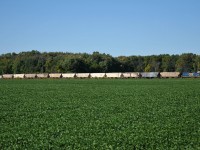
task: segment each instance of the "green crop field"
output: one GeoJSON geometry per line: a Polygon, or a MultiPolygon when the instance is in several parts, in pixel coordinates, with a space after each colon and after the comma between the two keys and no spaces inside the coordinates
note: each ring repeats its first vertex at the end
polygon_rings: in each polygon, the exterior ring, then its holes
{"type": "Polygon", "coordinates": [[[0,80],[0,149],[121,149],[200,149],[200,79],[102,79],[52,79],[38,80],[34,79],[32,80],[0,80]]]}

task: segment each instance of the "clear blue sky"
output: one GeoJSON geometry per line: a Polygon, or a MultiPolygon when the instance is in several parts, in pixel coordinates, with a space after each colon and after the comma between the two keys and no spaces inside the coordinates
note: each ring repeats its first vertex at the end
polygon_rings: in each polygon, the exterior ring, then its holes
{"type": "Polygon", "coordinates": [[[114,56],[125,55],[145,55],[169,53],[170,54],[178,54],[190,52],[200,54],[200,0],[0,0],[0,53],[28,51],[33,50],[45,51],[84,52],[91,53],[97,51],[110,54],[114,56]]]}

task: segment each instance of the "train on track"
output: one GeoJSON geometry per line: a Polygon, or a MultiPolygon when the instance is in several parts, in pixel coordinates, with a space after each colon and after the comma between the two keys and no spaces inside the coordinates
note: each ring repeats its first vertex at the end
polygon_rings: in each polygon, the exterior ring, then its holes
{"type": "Polygon", "coordinates": [[[37,78],[41,79],[50,78],[200,78],[200,73],[194,72],[195,73],[183,72],[123,72],[125,73],[120,72],[117,72],[113,73],[48,73],[22,74],[6,74],[0,75],[0,79],[33,79],[37,78]]]}

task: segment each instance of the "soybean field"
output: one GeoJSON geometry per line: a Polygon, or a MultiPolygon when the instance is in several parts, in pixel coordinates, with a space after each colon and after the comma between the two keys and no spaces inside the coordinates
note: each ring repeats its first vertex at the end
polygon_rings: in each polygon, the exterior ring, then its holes
{"type": "Polygon", "coordinates": [[[121,149],[195,149],[200,149],[200,79],[39,79],[29,80],[25,79],[17,80],[0,80],[0,149],[121,149]]]}

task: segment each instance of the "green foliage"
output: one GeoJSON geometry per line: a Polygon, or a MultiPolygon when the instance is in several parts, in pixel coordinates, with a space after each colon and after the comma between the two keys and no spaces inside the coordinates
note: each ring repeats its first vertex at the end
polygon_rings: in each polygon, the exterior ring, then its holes
{"type": "Polygon", "coordinates": [[[128,80],[115,79],[111,80],[102,79],[96,80],[91,79],[63,80],[48,80],[0,80],[0,120],[0,149],[96,149],[190,149],[199,149],[200,147],[200,91],[200,80],[183,79],[179,80],[176,79],[162,80],[157,79],[153,80],[142,79],[128,80]]]}
{"type": "Polygon", "coordinates": [[[195,71],[200,71],[200,56],[196,56],[195,63],[194,62],[194,67],[195,71]]]}
{"type": "Polygon", "coordinates": [[[178,59],[176,63],[176,70],[182,72],[189,72],[196,71],[194,67],[196,55],[192,54],[193,53],[190,53],[186,54],[182,54],[178,59]]]}
{"type": "Polygon", "coordinates": [[[147,66],[146,66],[144,71],[146,72],[150,72],[151,71],[151,67],[149,63],[147,66]]]}
{"type": "Polygon", "coordinates": [[[65,53],[57,52],[41,53],[35,50],[28,52],[22,52],[18,54],[11,53],[0,55],[0,74],[15,73],[51,73],[74,72],[100,72],[98,73],[105,72],[141,72],[145,71],[152,72],[168,71],[172,72],[174,71],[187,72],[191,72],[200,70],[200,56],[191,53],[179,55],[163,55],[141,56],[125,56],[113,57],[106,54],[102,54],[98,52],[93,52],[93,54],[79,53],[65,53]]]}

